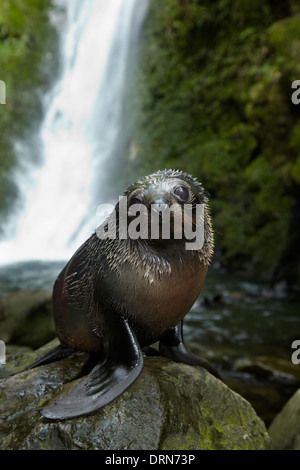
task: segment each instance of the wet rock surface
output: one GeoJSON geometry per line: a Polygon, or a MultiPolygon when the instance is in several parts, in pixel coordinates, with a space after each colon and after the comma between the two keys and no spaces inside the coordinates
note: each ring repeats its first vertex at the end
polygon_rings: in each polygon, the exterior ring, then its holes
{"type": "Polygon", "coordinates": [[[275,450],[300,450],[300,388],[285,405],[280,413],[276,417],[269,428],[269,432],[271,440],[271,448],[275,450]]]}
{"type": "MultiPolygon", "coordinates": [[[[84,353],[78,353],[67,359],[21,373],[15,376],[0,380],[0,449],[92,449],[115,450],[129,449],[134,450],[145,449],[149,450],[212,449],[266,449],[268,445],[268,435],[264,424],[246,400],[202,369],[182,364],[176,364],[160,357],[146,357],[144,370],[139,378],[124,394],[102,409],[88,416],[62,421],[51,421],[42,417],[40,410],[48,405],[48,401],[65,394],[74,386],[78,374],[87,357],[84,353]]],[[[7,366],[1,366],[0,373],[24,367],[57,344],[56,340],[34,352],[10,353],[8,347],[7,366]]]]}

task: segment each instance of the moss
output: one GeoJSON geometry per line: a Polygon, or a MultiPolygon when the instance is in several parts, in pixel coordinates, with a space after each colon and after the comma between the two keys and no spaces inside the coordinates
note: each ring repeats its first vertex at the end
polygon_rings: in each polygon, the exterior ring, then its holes
{"type": "Polygon", "coordinates": [[[284,9],[267,1],[237,3],[232,0],[225,0],[209,2],[205,0],[165,1],[163,7],[158,0],[152,0],[145,26],[139,58],[137,83],[138,95],[136,123],[132,133],[135,150],[134,158],[128,160],[128,166],[134,175],[167,167],[175,167],[194,174],[203,184],[210,194],[216,239],[216,258],[225,266],[248,270],[270,278],[290,243],[291,209],[294,199],[299,199],[299,166],[298,153],[299,128],[297,124],[300,109],[291,104],[291,84],[293,79],[299,79],[299,1],[291,1],[284,9]]]}
{"type": "Polygon", "coordinates": [[[196,430],[191,428],[187,430],[184,434],[174,434],[167,436],[162,445],[161,450],[192,450],[199,449],[199,435],[196,430]]]}
{"type": "Polygon", "coordinates": [[[212,449],[216,450],[229,449],[242,449],[265,448],[267,435],[263,426],[258,426],[255,431],[249,427],[247,432],[241,434],[241,429],[246,429],[250,422],[255,422],[253,411],[248,402],[226,387],[221,387],[207,374],[198,381],[198,370],[189,366],[181,365],[181,371],[175,364],[168,364],[162,368],[163,373],[159,377],[159,382],[164,404],[164,409],[168,410],[161,436],[160,448],[164,450],[185,449],[212,449]],[[171,403],[181,402],[180,410],[171,403]],[[231,406],[226,405],[236,403],[235,412],[231,406]],[[172,387],[168,384],[172,381],[172,387]],[[209,388],[210,392],[206,393],[209,388]],[[191,404],[191,396],[193,399],[191,404]]]}
{"type": "Polygon", "coordinates": [[[299,78],[300,72],[299,56],[300,52],[300,38],[299,34],[300,22],[300,15],[298,14],[288,18],[286,18],[274,23],[268,30],[267,40],[270,45],[276,52],[276,62],[282,71],[288,74],[288,77],[291,82],[299,78]]]}

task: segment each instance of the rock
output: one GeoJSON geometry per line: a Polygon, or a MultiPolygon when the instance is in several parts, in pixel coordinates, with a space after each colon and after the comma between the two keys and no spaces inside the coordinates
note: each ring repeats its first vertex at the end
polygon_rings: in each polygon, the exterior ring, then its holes
{"type": "Polygon", "coordinates": [[[271,448],[274,450],[300,450],[300,388],[299,390],[293,395],[273,421],[269,428],[269,433],[271,440],[271,448]]]}
{"type": "MultiPolygon", "coordinates": [[[[40,449],[57,449],[144,450],[268,449],[268,435],[264,424],[246,400],[201,368],[175,363],[161,357],[145,357],[145,365],[142,374],[130,388],[113,402],[102,409],[88,416],[62,421],[51,421],[42,417],[39,410],[48,405],[48,399],[52,400],[66,393],[76,383],[76,376],[87,358],[87,354],[77,353],[71,357],[58,362],[37,368],[0,381],[0,446],[1,450],[40,449]]],[[[57,344],[56,340],[37,351],[28,353],[18,358],[18,367],[23,367],[57,344]]],[[[8,355],[6,369],[11,370],[17,366],[8,355]]]]}
{"type": "Polygon", "coordinates": [[[233,366],[233,376],[236,382],[226,381],[227,385],[247,399],[251,404],[268,427],[287,401],[294,393],[298,388],[300,379],[300,370],[298,366],[292,363],[290,359],[271,355],[251,356],[250,355],[236,359],[233,366]]]}
{"type": "Polygon", "coordinates": [[[0,339],[7,343],[28,346],[35,349],[40,347],[56,337],[55,325],[54,325],[52,309],[51,291],[40,289],[32,290],[18,291],[1,298],[0,301],[0,339]]]}
{"type": "Polygon", "coordinates": [[[234,366],[236,370],[244,372],[248,372],[252,374],[258,378],[260,377],[265,378],[271,377],[275,379],[281,380],[283,382],[289,382],[297,384],[300,380],[300,370],[296,365],[292,363],[290,359],[267,355],[269,356],[265,356],[247,357],[238,358],[235,362],[234,366]]]}

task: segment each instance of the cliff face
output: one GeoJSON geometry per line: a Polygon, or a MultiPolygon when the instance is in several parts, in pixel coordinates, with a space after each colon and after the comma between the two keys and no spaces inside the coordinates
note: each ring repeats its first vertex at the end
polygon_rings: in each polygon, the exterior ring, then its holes
{"type": "Polygon", "coordinates": [[[137,73],[138,113],[128,159],[133,171],[141,173],[167,167],[181,168],[199,178],[210,193],[216,239],[216,258],[225,266],[252,271],[277,282],[283,280],[291,285],[299,282],[299,258],[300,226],[299,222],[300,204],[300,105],[292,103],[292,82],[300,78],[299,56],[300,44],[300,30],[299,1],[281,2],[260,1],[236,3],[232,0],[166,0],[163,4],[157,0],[152,0],[144,30],[137,73]]]}

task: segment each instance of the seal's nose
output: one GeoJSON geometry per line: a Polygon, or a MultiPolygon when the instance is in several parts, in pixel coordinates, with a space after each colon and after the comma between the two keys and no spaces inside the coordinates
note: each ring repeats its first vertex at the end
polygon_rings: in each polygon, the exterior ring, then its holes
{"type": "Polygon", "coordinates": [[[157,199],[151,203],[151,210],[158,214],[163,215],[165,212],[169,207],[169,206],[166,202],[161,199],[157,199]]]}

